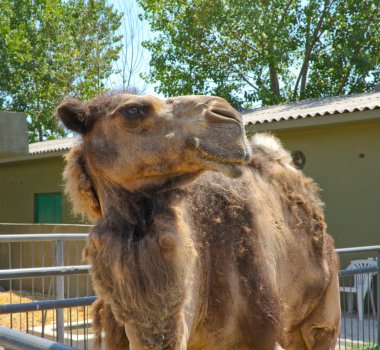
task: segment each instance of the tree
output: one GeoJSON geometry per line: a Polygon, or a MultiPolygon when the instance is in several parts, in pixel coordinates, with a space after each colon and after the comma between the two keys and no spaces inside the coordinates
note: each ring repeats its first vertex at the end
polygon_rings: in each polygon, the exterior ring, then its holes
{"type": "Polygon", "coordinates": [[[115,65],[116,71],[114,76],[119,87],[125,90],[138,91],[135,87],[138,75],[144,66],[144,48],[140,45],[144,39],[144,27],[143,23],[139,18],[137,5],[134,1],[128,0],[117,0],[116,4],[123,12],[123,16],[121,20],[120,33],[122,37],[122,44],[119,58],[115,65]],[[122,78],[120,83],[117,78],[122,78]]]}
{"type": "Polygon", "coordinates": [[[53,114],[54,108],[64,96],[69,95],[87,99],[105,88],[104,81],[112,72],[112,63],[117,57],[120,47],[118,43],[120,39],[115,33],[120,24],[120,16],[103,0],[1,0],[0,5],[0,67],[0,109],[26,111],[30,142],[63,136],[63,132],[53,114]]]}
{"type": "Polygon", "coordinates": [[[278,103],[283,101],[369,91],[379,77],[380,61],[380,4],[379,0],[236,0],[138,0],[144,11],[144,15],[156,36],[145,44],[151,53],[151,73],[144,78],[149,82],[159,82],[158,91],[166,95],[201,93],[218,94],[238,106],[246,106],[255,101],[260,101],[265,105],[278,103]]]}

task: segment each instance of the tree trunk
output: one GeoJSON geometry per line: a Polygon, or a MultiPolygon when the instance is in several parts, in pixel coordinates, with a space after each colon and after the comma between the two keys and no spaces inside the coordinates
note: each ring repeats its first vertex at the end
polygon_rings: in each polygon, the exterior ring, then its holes
{"type": "Polygon", "coordinates": [[[276,97],[280,97],[280,90],[278,77],[277,70],[273,63],[270,63],[269,66],[270,79],[271,89],[273,93],[276,97]]]}
{"type": "Polygon", "coordinates": [[[43,135],[42,128],[40,125],[38,128],[38,141],[41,142],[43,141],[43,135]]]}
{"type": "Polygon", "coordinates": [[[306,87],[307,75],[308,75],[309,63],[311,61],[307,60],[306,60],[303,68],[304,68],[302,72],[302,76],[300,90],[300,98],[301,100],[305,98],[306,87]]]}

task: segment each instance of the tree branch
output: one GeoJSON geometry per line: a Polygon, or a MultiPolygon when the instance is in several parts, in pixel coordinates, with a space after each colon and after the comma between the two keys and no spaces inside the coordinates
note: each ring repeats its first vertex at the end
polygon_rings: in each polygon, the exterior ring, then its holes
{"type": "Polygon", "coordinates": [[[315,46],[319,40],[323,32],[321,31],[324,20],[326,16],[331,5],[331,0],[325,0],[325,5],[321,15],[317,24],[311,36],[311,40],[309,42],[309,38],[308,34],[310,30],[311,18],[308,22],[307,36],[305,46],[305,54],[302,66],[299,74],[297,79],[295,87],[293,91],[293,97],[296,98],[299,85],[302,78],[300,96],[301,94],[301,98],[304,96],[306,87],[306,82],[309,65],[310,60],[312,52],[315,46]]]}
{"type": "Polygon", "coordinates": [[[342,81],[338,88],[334,94],[334,96],[337,96],[341,94],[344,88],[347,83],[351,72],[353,68],[353,65],[351,65],[344,76],[342,81]]]}
{"type": "Polygon", "coordinates": [[[252,84],[242,73],[238,73],[238,76],[242,78],[246,83],[254,89],[254,90],[259,91],[258,87],[252,84]]]}
{"type": "Polygon", "coordinates": [[[239,37],[239,33],[236,32],[231,30],[232,35],[233,33],[233,38],[240,42],[242,44],[250,49],[255,52],[259,54],[260,54],[260,51],[256,48],[248,43],[246,41],[239,37]]]}
{"type": "Polygon", "coordinates": [[[293,0],[289,0],[279,22],[275,32],[274,35],[274,37],[277,37],[278,32],[282,27],[286,16],[292,3],[295,1],[293,0]]]}
{"type": "MultiPolygon", "coordinates": [[[[354,68],[355,64],[351,64],[343,78],[341,83],[338,88],[334,94],[334,96],[337,96],[341,94],[349,79],[349,77],[353,68],[354,68]]],[[[354,51],[355,56],[356,55],[359,54],[361,47],[359,46],[357,46],[354,51]]]]}

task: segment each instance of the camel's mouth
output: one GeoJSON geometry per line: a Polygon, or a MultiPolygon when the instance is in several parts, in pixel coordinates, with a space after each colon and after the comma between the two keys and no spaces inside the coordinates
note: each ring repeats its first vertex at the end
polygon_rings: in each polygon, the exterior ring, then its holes
{"type": "Polygon", "coordinates": [[[225,122],[229,123],[229,122],[242,124],[242,119],[241,115],[237,112],[236,111],[221,107],[213,106],[213,107],[209,109],[207,116],[208,119],[213,122],[225,122]]]}
{"type": "Polygon", "coordinates": [[[209,170],[212,170],[224,173],[227,177],[236,178],[242,176],[242,167],[246,162],[235,160],[227,160],[216,157],[212,154],[207,153],[198,148],[198,150],[201,156],[207,163],[209,167],[209,170]]]}
{"type": "Polygon", "coordinates": [[[198,139],[194,138],[193,142],[191,142],[192,146],[197,150],[198,155],[207,165],[206,170],[212,170],[221,172],[228,176],[232,178],[236,178],[242,175],[242,166],[248,163],[251,157],[251,153],[250,153],[248,148],[242,147],[236,148],[234,153],[228,156],[224,155],[223,156],[200,145],[198,139]]]}

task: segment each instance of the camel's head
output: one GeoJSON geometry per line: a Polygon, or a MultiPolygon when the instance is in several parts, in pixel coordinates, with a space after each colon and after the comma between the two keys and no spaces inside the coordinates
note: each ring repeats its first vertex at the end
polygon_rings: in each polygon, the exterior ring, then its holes
{"type": "Polygon", "coordinates": [[[119,93],[99,96],[84,104],[77,100],[65,100],[57,109],[57,114],[66,127],[82,135],[83,142],[80,148],[71,152],[79,155],[95,186],[107,182],[121,186],[131,191],[141,190],[159,186],[165,182],[180,183],[206,170],[220,171],[231,177],[240,176],[240,166],[248,162],[250,158],[250,151],[245,135],[241,115],[222,98],[206,96],[184,96],[165,99],[161,99],[150,96],[142,96],[119,93]]]}

